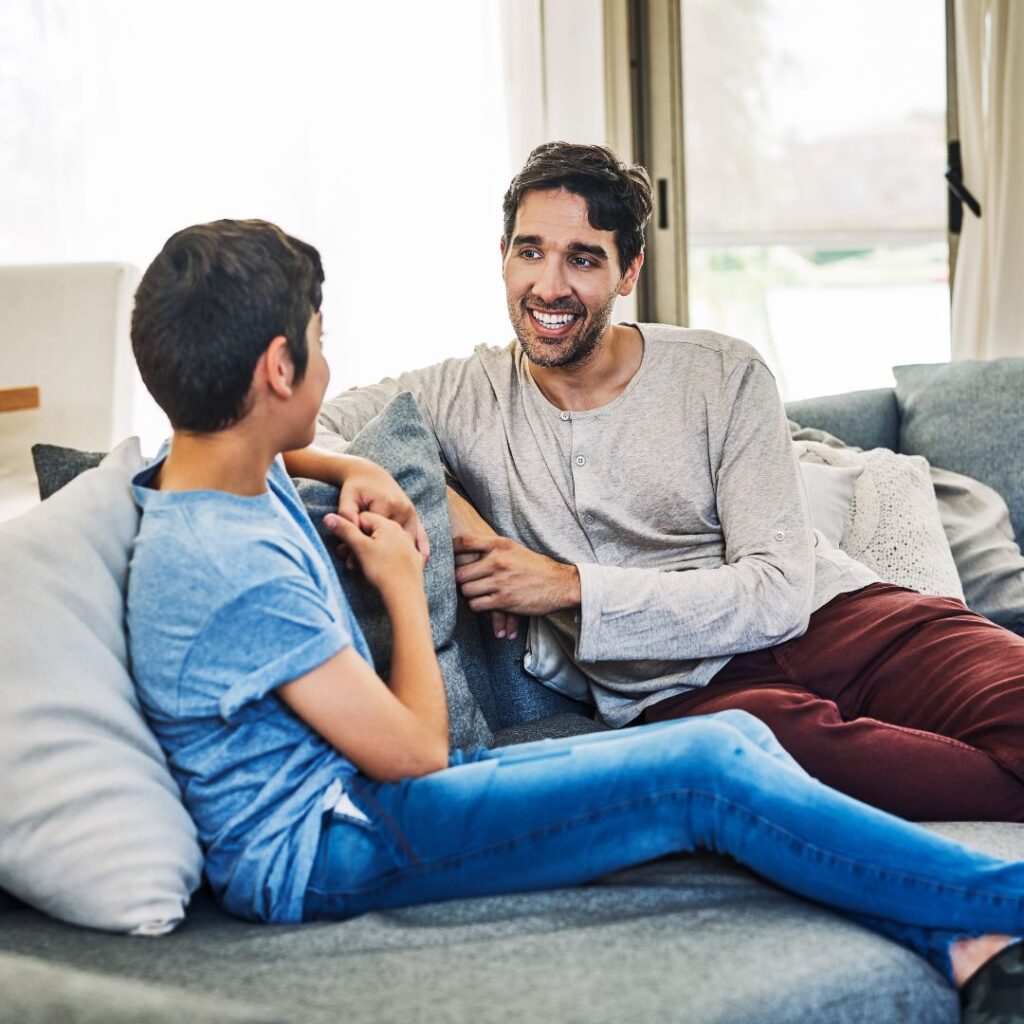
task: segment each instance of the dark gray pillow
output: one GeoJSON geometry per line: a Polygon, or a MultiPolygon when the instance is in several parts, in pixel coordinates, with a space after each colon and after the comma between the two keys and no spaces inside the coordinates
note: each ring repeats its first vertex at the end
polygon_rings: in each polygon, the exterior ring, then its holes
{"type": "MultiPolygon", "coordinates": [[[[445,477],[436,442],[425,423],[412,395],[405,391],[395,398],[355,436],[345,452],[367,458],[388,470],[411,498],[430,539],[431,555],[424,574],[435,647],[440,653],[449,650],[456,624],[457,599],[445,477]]],[[[337,511],[338,489],[316,481],[298,480],[296,484],[310,517],[327,546],[345,592],[364,631],[378,672],[386,679],[391,663],[391,633],[389,620],[377,592],[360,574],[349,572],[335,554],[336,539],[323,524],[325,514],[337,511]]],[[[492,735],[478,703],[473,695],[458,657],[441,657],[448,700],[453,746],[468,748],[490,745],[492,735]]]]}
{"type": "Polygon", "coordinates": [[[900,451],[924,456],[931,465],[970,476],[996,490],[1008,504],[1015,537],[1024,535],[1024,358],[1006,358],[989,361],[964,361],[894,367],[896,394],[900,410],[900,451]]]}
{"type": "Polygon", "coordinates": [[[84,471],[98,466],[106,453],[87,452],[55,445],[41,443],[33,445],[31,449],[41,500],[46,499],[84,471]]]}

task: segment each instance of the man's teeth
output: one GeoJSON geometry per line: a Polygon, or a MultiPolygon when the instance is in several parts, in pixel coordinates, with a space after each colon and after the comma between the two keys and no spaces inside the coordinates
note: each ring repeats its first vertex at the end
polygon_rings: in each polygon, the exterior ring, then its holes
{"type": "Polygon", "coordinates": [[[557,328],[565,325],[576,319],[576,314],[571,313],[555,314],[542,313],[535,310],[531,310],[531,314],[542,325],[548,328],[557,328]]]}

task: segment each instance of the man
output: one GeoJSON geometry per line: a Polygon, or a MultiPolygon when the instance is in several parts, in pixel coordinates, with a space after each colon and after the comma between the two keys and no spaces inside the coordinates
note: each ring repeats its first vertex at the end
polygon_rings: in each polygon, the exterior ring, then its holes
{"type": "Polygon", "coordinates": [[[481,516],[455,500],[455,552],[475,558],[456,571],[472,610],[495,613],[497,633],[516,633],[519,616],[532,616],[527,669],[562,691],[591,702],[603,721],[615,727],[738,708],[759,716],[810,774],[865,801],[910,818],[1024,820],[1024,641],[953,602],[889,586],[812,531],[785,416],[772,375],[750,345],[714,333],[657,325],[611,324],[613,301],[632,292],[643,264],[643,232],[652,208],[647,172],[623,165],[604,147],[550,143],[535,149],[505,195],[502,268],[516,344],[491,348],[330,400],[321,413],[322,428],[348,438],[398,390],[412,390],[436,436],[442,458],[481,516]]]}

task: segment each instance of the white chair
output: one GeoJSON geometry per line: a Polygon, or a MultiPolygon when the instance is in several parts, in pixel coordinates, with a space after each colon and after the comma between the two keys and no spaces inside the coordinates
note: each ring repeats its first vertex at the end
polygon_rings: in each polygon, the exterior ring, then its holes
{"type": "Polygon", "coordinates": [[[129,334],[133,295],[141,274],[135,266],[119,263],[0,266],[0,520],[18,513],[38,501],[30,449],[37,441],[65,445],[104,452],[130,432],[135,377],[129,334]]]}

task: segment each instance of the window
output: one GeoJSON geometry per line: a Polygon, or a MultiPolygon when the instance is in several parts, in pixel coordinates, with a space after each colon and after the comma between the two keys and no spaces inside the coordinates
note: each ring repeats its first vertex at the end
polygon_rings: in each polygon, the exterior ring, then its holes
{"type": "Polygon", "coordinates": [[[856,4],[802,0],[680,0],[686,228],[686,279],[690,325],[719,330],[751,341],[772,365],[786,399],[892,385],[891,365],[945,360],[949,358],[948,248],[946,238],[946,120],[944,11],[931,0],[861,0],[856,4]]]}

